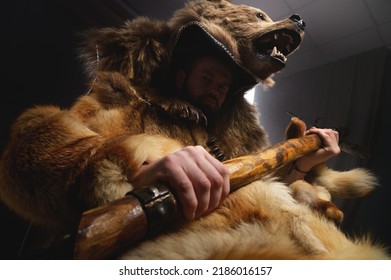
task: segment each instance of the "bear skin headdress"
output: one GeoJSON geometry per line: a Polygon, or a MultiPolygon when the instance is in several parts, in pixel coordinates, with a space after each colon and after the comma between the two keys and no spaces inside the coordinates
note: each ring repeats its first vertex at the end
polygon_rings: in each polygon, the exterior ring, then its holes
{"type": "Polygon", "coordinates": [[[235,49],[220,41],[203,27],[201,23],[196,21],[193,21],[181,27],[176,38],[170,58],[169,75],[174,75],[178,68],[189,61],[201,55],[209,55],[220,58],[224,62],[233,70],[233,80],[227,96],[231,96],[236,93],[240,92],[242,93],[254,87],[258,82],[254,76],[240,64],[239,55],[235,49]]]}

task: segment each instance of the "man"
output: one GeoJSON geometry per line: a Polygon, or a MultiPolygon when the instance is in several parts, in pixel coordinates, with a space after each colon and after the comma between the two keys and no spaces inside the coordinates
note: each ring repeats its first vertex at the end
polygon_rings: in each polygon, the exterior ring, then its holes
{"type": "MultiPolygon", "coordinates": [[[[227,168],[219,161],[214,158],[201,146],[193,147],[189,146],[142,168],[132,183],[138,186],[148,185],[158,182],[165,182],[175,190],[182,204],[185,217],[190,220],[210,212],[218,206],[229,193],[229,178],[227,168]]],[[[204,46],[197,46],[198,54],[176,54],[182,62],[177,67],[174,78],[178,96],[188,101],[199,109],[207,116],[208,122],[214,122],[214,117],[218,114],[229,94],[235,94],[236,89],[232,89],[232,83],[239,84],[234,79],[238,72],[243,71],[242,77],[248,76],[245,69],[241,69],[232,62],[232,57],[221,52],[215,51],[213,46],[208,45],[209,49],[204,46]]],[[[296,161],[294,167],[284,180],[288,183],[301,179],[316,165],[340,153],[338,142],[338,132],[330,129],[311,128],[307,133],[315,133],[320,136],[324,144],[323,148],[296,161]]],[[[251,83],[251,77],[245,83],[251,83]]],[[[243,83],[242,87],[247,85],[243,83]]]]}
{"type": "MultiPolygon", "coordinates": [[[[175,191],[182,205],[185,217],[190,220],[208,213],[217,207],[229,193],[229,178],[227,169],[215,156],[221,159],[224,153],[227,159],[257,151],[267,145],[265,133],[258,123],[253,109],[240,95],[257,83],[256,79],[237,62],[238,55],[228,41],[218,40],[199,23],[192,23],[181,29],[171,56],[170,75],[167,80],[173,88],[166,88],[170,98],[164,97],[161,89],[141,88],[138,83],[117,72],[99,72],[89,95],[83,96],[69,109],[62,109],[52,106],[40,106],[26,110],[17,120],[11,130],[10,139],[2,157],[0,198],[14,211],[35,224],[62,231],[74,230],[78,223],[82,211],[101,205],[122,197],[129,191],[153,183],[166,183],[175,191]],[[137,147],[142,141],[144,135],[157,135],[180,141],[184,148],[156,160],[146,162],[143,154],[154,153],[145,146],[140,154],[137,147]],[[207,124],[184,118],[170,111],[174,102],[186,111],[193,110],[199,115],[205,115],[208,120],[207,124]],[[165,101],[169,106],[163,106],[165,101]]],[[[288,183],[300,178],[316,164],[324,161],[339,152],[337,133],[331,130],[321,130],[314,128],[308,132],[320,134],[324,142],[324,148],[297,161],[296,168],[285,178],[288,183]]]]}
{"type": "MultiPolygon", "coordinates": [[[[144,166],[132,183],[138,186],[148,185],[158,182],[165,182],[174,189],[182,203],[185,217],[191,220],[211,211],[219,205],[229,192],[229,176],[228,171],[222,163],[212,156],[202,146],[189,146],[180,151],[163,158],[157,162],[144,166]]],[[[233,72],[222,60],[212,56],[206,55],[200,56],[193,61],[188,73],[183,69],[179,69],[175,78],[176,85],[180,97],[184,98],[203,111],[209,119],[218,112],[226,97],[231,84],[233,72]]]]}

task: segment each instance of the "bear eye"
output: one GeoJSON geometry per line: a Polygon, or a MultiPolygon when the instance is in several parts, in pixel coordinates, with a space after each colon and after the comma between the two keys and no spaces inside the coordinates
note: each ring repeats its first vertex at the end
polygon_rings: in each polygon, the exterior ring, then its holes
{"type": "Polygon", "coordinates": [[[264,14],[260,13],[257,13],[256,15],[259,19],[264,20],[265,20],[265,18],[264,14]]]}

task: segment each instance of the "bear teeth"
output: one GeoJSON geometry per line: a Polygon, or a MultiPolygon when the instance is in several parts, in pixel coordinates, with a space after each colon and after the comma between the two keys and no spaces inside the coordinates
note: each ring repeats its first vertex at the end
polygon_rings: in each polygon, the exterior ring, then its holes
{"type": "Polygon", "coordinates": [[[277,58],[283,61],[284,62],[286,62],[287,59],[283,53],[282,53],[278,50],[276,46],[274,46],[270,54],[270,56],[277,58]]]}

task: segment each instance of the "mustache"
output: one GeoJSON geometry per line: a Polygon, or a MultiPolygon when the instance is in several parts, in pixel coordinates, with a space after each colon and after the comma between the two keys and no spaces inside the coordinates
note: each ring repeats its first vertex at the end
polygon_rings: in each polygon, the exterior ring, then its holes
{"type": "Polygon", "coordinates": [[[219,102],[218,98],[210,94],[204,94],[206,95],[202,95],[200,98],[200,100],[209,100],[213,101],[213,104],[214,102],[217,107],[219,103],[219,102]]]}

